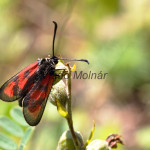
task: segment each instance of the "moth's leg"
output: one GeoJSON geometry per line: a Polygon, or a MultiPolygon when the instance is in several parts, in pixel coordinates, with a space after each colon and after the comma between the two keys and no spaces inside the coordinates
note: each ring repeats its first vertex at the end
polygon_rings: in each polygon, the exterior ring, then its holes
{"type": "Polygon", "coordinates": [[[18,103],[21,108],[23,105],[23,98],[22,98],[18,100],[18,103]]]}

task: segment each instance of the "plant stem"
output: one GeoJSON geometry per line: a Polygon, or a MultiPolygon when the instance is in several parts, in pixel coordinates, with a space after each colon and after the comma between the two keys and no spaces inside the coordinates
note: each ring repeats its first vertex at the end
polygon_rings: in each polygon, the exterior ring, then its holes
{"type": "Polygon", "coordinates": [[[72,105],[71,101],[72,103],[71,98],[71,68],[69,64],[67,64],[68,70],[69,70],[67,82],[68,88],[68,101],[67,105],[68,103],[67,107],[68,115],[67,122],[71,133],[72,137],[76,150],[80,150],[79,145],[79,143],[77,137],[76,137],[73,125],[72,114],[72,107],[71,103],[72,105]]]}

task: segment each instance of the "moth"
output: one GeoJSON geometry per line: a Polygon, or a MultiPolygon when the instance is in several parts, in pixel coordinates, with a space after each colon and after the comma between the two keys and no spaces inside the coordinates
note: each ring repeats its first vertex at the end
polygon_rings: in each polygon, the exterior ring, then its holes
{"type": "MultiPolygon", "coordinates": [[[[26,121],[30,126],[36,126],[40,121],[42,117],[47,101],[50,91],[51,91],[56,74],[55,73],[55,68],[60,58],[54,56],[54,47],[55,37],[57,29],[57,23],[53,20],[54,26],[54,32],[52,50],[53,54],[51,58],[49,57],[41,59],[39,59],[22,70],[18,73],[12,77],[1,86],[0,91],[0,99],[6,102],[12,102],[18,100],[19,104],[19,106],[23,107],[23,114],[26,121]]],[[[82,61],[89,63],[88,60],[84,59],[62,59],[61,57],[61,60],[82,61]]]]}

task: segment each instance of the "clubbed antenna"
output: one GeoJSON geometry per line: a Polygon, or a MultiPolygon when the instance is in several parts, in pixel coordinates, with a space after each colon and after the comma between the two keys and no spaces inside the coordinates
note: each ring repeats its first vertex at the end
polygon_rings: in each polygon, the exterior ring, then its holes
{"type": "Polygon", "coordinates": [[[75,61],[81,61],[85,62],[89,64],[89,61],[86,59],[70,59],[64,58],[60,58],[60,60],[64,60],[75,61]]]}
{"type": "Polygon", "coordinates": [[[57,28],[57,23],[54,21],[53,20],[54,26],[54,30],[53,43],[52,48],[53,56],[54,58],[54,47],[55,39],[57,28]]]}
{"type": "MultiPolygon", "coordinates": [[[[53,58],[54,56],[54,47],[55,39],[57,28],[57,23],[54,21],[53,20],[54,26],[54,30],[53,43],[52,48],[53,58]]],[[[59,60],[63,60],[76,61],[81,61],[85,62],[89,64],[89,61],[85,59],[70,59],[62,58],[59,60]]]]}

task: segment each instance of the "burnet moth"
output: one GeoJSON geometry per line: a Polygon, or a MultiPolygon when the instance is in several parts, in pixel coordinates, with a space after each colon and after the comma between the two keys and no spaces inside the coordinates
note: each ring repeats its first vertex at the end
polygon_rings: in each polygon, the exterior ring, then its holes
{"type": "MultiPolygon", "coordinates": [[[[57,23],[53,21],[55,27],[54,28],[54,32],[52,50],[53,54],[51,58],[47,58],[39,59],[35,62],[31,64],[12,77],[7,81],[4,83],[0,89],[0,99],[6,102],[11,102],[17,100],[18,100],[20,106],[23,107],[23,114],[25,119],[28,124],[32,126],[36,126],[40,121],[44,111],[47,101],[50,92],[53,85],[53,82],[56,75],[55,72],[55,67],[60,59],[59,57],[54,56],[54,47],[55,37],[57,29],[57,23]]],[[[89,64],[88,60],[84,59],[65,59],[61,58],[61,60],[82,61],[86,62],[89,64]]]]}

